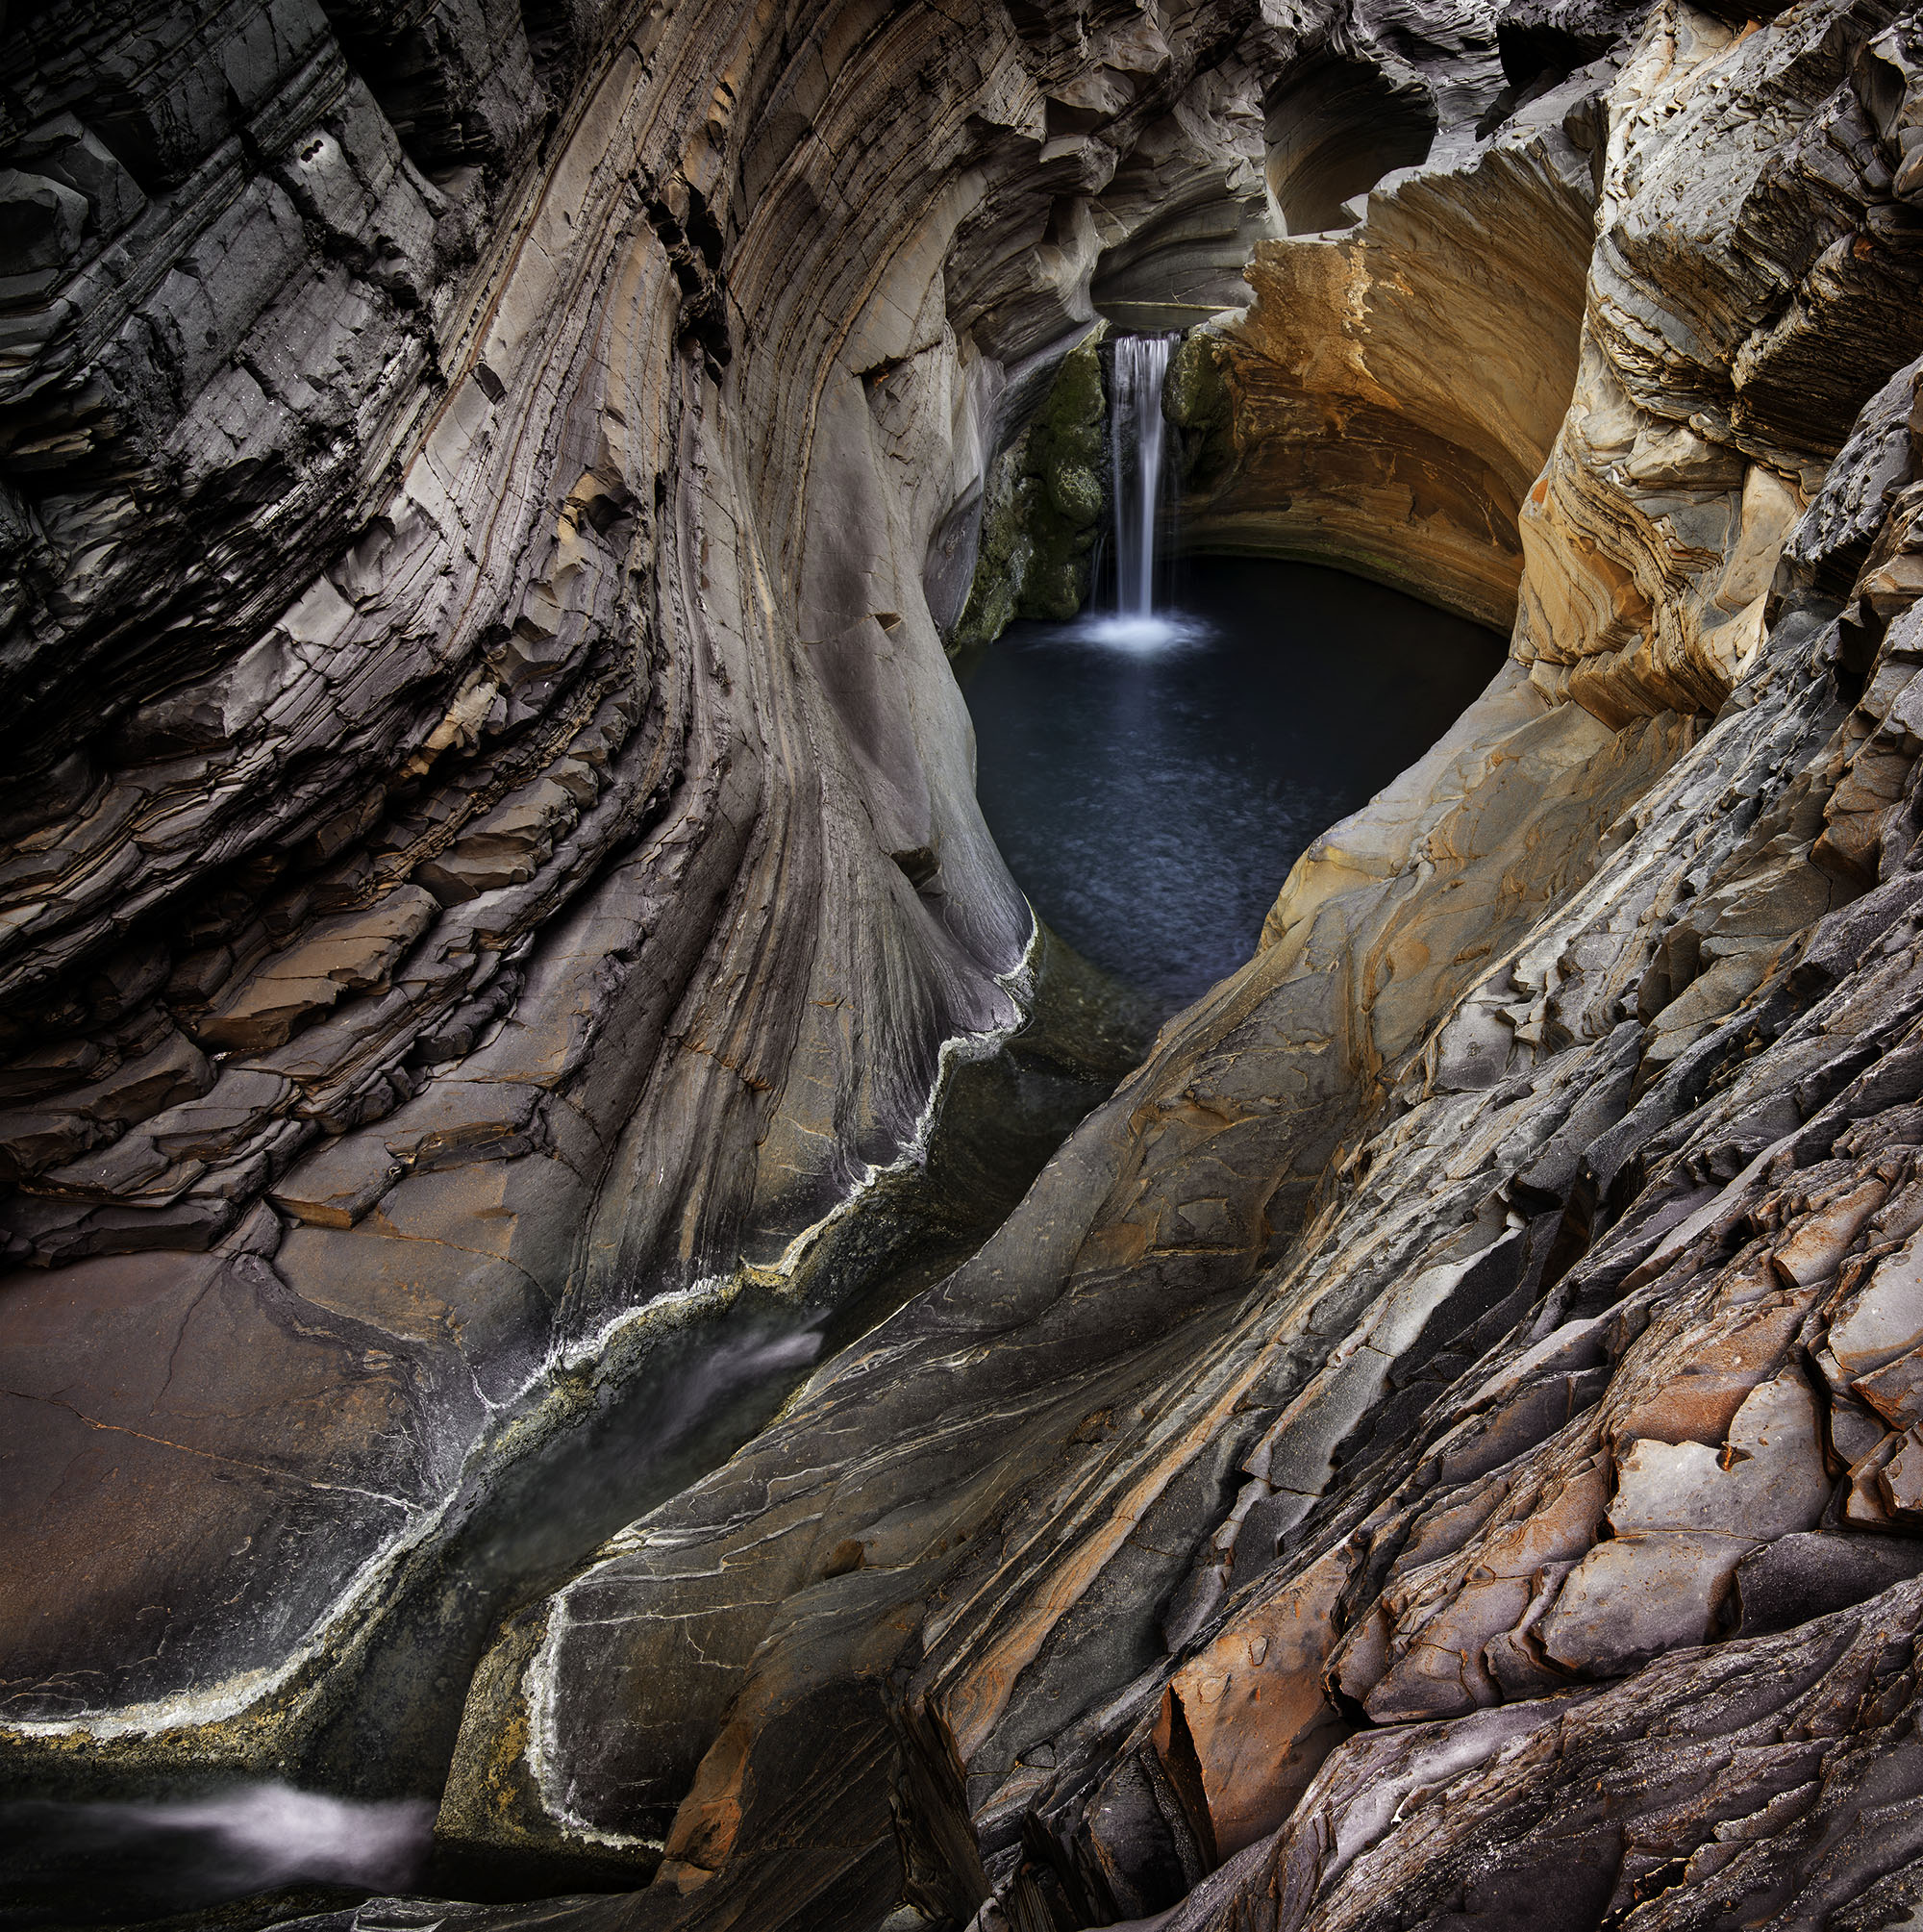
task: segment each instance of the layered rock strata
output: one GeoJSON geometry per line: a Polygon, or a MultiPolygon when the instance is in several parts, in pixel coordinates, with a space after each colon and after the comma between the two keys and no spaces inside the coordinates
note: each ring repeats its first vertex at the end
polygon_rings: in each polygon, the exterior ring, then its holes
{"type": "Polygon", "coordinates": [[[657,1874],[624,1920],[650,1925],[858,1923],[1307,1925],[1446,1921],[1880,1924],[1911,1909],[1911,1656],[1923,1550],[1909,1462],[1916,1360],[1915,753],[1903,696],[1916,669],[1908,552],[1917,367],[1903,330],[1876,323],[1916,259],[1901,180],[1913,30],[1872,9],[1829,6],[1736,34],[1704,14],[1660,8],[1603,97],[1599,227],[1569,414],[1535,499],[1516,661],[1424,763],[1297,866],[1256,961],[1164,1032],[1146,1064],[1078,1132],[981,1255],[836,1362],[733,1464],[626,1530],[593,1567],[512,1626],[476,1685],[442,1826],[454,1838],[629,1852],[657,1874]],[[1629,345],[1699,344],[1694,254],[1634,247],[1685,178],[1776,242],[1776,295],[1725,317],[1727,418],[1677,398],[1720,467],[1637,469],[1674,416],[1593,437],[1629,385],[1629,345]],[[1625,650],[1560,615],[1612,593],[1629,569],[1700,509],[1717,547],[1662,579],[1663,614],[1625,650]],[[1856,426],[1839,448],[1749,376],[1832,300],[1833,381],[1856,426]],[[1847,287],[1800,214],[1817,167],[1857,215],[1847,287]],[[1759,596],[1753,640],[1737,650],[1722,633],[1759,596]]]}
{"type": "Polygon", "coordinates": [[[1795,1923],[1871,1932],[1923,1900],[1912,1652],[1923,1595],[1923,809],[1917,806],[1920,67],[1915,23],[1872,0],[1817,0],[1744,24],[1665,0],[1632,36],[1585,9],[1318,18],[899,10],[782,23],[709,11],[537,23],[469,14],[135,23],[89,122],[75,26],[38,15],[12,184],[35,257],[8,474],[27,559],[12,667],[25,754],[16,1091],[33,1100],[14,1228],[36,1264],[0,1299],[18,1371],[19,1634],[8,1638],[15,1763],[300,1763],[329,1686],[377,1658],[382,1579],[503,1468],[525,1391],[760,1265],[912,1142],[945,1037],[1008,1024],[1027,921],[980,831],[925,585],[963,585],[996,397],[1082,325],[1101,250],[1191,190],[1333,63],[1348,89],[1268,169],[1308,223],[1433,120],[1432,146],[1345,230],[1263,244],[1249,316],[1207,330],[1174,395],[1214,538],[1314,551],[1516,620],[1512,663],[1425,760],[1297,866],[1251,963],[1164,1032],[978,1252],[829,1361],[740,1453],[649,1509],[508,1621],[471,1682],[440,1818],[445,1845],[633,1884],[631,1896],[488,1909],[382,1902],[319,1922],[931,1929],[1795,1923]],[[344,373],[322,389],[252,226],[189,243],[192,210],[337,208],[286,169],[334,165],[314,126],[431,221],[412,303],[391,289],[404,217],[372,205],[304,262],[366,295],[302,294],[344,373]],[[1347,138],[1343,100],[1401,104],[1388,146],[1347,138]]]}
{"type": "Polygon", "coordinates": [[[1,950],[6,1252],[5,1715],[30,1778],[148,1760],[293,1765],[402,1574],[447,1539],[510,1461],[691,1325],[724,1323],[740,1294],[835,1297],[843,1206],[920,1150],[941,1066],[1016,1025],[1032,923],[975,812],[967,723],[921,589],[931,536],[980,483],[986,414],[1003,371],[1073,331],[1095,244],[1040,245],[1058,200],[1073,236],[1131,233],[1164,180],[1206,178],[1247,88],[1236,8],[1203,8],[1164,34],[1134,16],[822,8],[779,29],[752,10],[287,5],[273,10],[52,7],[23,16],[3,96],[10,261],[0,440],[10,755],[1,950]]]}
{"type": "MultiPolygon", "coordinates": [[[[1369,196],[1361,227],[1258,245],[1248,271],[1255,306],[1188,339],[1171,381],[1169,413],[1186,433],[1189,489],[1182,506],[1182,540],[1199,547],[1336,561],[1506,632],[1511,624],[1522,564],[1517,516],[1554,443],[1574,382],[1591,242],[1601,128],[1598,99],[1613,69],[1602,59],[1529,104],[1486,140],[1460,127],[1438,140],[1428,165],[1396,171],[1369,196]]],[[[1335,88],[1331,113],[1349,96],[1335,88]]]]}

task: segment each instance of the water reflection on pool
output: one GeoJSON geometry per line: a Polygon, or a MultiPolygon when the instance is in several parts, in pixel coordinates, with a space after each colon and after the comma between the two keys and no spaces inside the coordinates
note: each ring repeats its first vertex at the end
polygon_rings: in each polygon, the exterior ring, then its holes
{"type": "Polygon", "coordinates": [[[1264,917],[1293,861],[1319,833],[1362,804],[1431,744],[1498,669],[1505,645],[1489,632],[1386,588],[1320,566],[1247,559],[1196,558],[1186,565],[1175,611],[1148,620],[1086,616],[1070,624],[1021,622],[958,669],[978,733],[978,791],[990,831],[1040,916],[1076,948],[1172,1011],[1189,1002],[1250,957],[1264,917]]]}

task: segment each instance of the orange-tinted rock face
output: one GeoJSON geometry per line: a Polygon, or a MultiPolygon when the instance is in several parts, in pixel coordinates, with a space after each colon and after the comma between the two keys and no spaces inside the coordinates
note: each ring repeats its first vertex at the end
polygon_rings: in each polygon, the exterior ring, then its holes
{"type": "MultiPolygon", "coordinates": [[[[30,18],[2,124],[18,248],[0,417],[12,768],[0,948],[7,1175],[5,1743],[14,1785],[73,1788],[215,1765],[439,1794],[442,1843],[551,1885],[626,1883],[616,1901],[433,1910],[439,1920],[905,1932],[1453,1924],[1790,1923],[1869,1932],[1923,1902],[1912,1650],[1923,1590],[1916,1241],[1923,1239],[1922,656],[1916,450],[1923,43],[1874,0],[1826,0],[1761,18],[1523,4],[1484,14],[1257,16],[1229,0],[1176,15],[1106,8],[384,13],[30,18]],[[1332,557],[1514,626],[1511,664],[1420,763],[1303,856],[1246,966],[1174,1021],[1004,1217],[941,1141],[917,1180],[945,1044],[1016,1023],[1032,924],[974,812],[966,725],[929,600],[959,611],[983,490],[1095,303],[1199,302],[1221,237],[1253,239],[1266,178],[1251,308],[1198,331],[1175,364],[1192,539],[1332,557]],[[832,1305],[912,1261],[889,1316],[822,1360],[832,1305]],[[593,1549],[535,1534],[595,1485],[593,1549]],[[1355,169],[1411,163],[1357,206],[1355,169]]],[[[1090,1073],[1035,1038],[977,1106],[1019,1127],[1022,1081],[1090,1073]]]]}
{"type": "Polygon", "coordinates": [[[1185,536],[1199,544],[1333,558],[1507,631],[1513,619],[1522,561],[1517,516],[1557,436],[1574,379],[1594,214],[1590,162],[1562,126],[1580,124],[1594,88],[1577,81],[1508,125],[1470,164],[1399,181],[1372,196],[1361,229],[1260,244],[1247,272],[1256,299],[1246,314],[1199,338],[1226,390],[1227,424],[1212,433],[1184,509],[1185,536]]]}
{"type": "MultiPolygon", "coordinates": [[[[1338,1553],[1312,1566],[1272,1597],[1230,1618],[1219,1634],[1186,1662],[1170,1682],[1167,1728],[1172,1734],[1176,1702],[1197,1762],[1207,1812],[1218,1857],[1229,1857],[1280,1826],[1328,1752],[1351,1728],[1331,1703],[1324,1681],[1332,1637],[1332,1615],[1350,1571],[1338,1553]]],[[[1155,1741],[1158,1750],[1173,1752],[1159,1727],[1155,1741]]]]}

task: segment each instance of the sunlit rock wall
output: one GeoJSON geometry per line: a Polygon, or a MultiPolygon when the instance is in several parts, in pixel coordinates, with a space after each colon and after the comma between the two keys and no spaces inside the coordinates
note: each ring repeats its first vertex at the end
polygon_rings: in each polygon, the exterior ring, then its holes
{"type": "Polygon", "coordinates": [[[1593,225],[1599,93],[1612,70],[1602,61],[1536,98],[1485,141],[1464,126],[1441,135],[1430,166],[1393,174],[1368,197],[1361,227],[1258,245],[1247,274],[1256,298],[1247,314],[1219,322],[1186,342],[1170,412],[1186,433],[1188,486],[1180,509],[1185,545],[1330,561],[1416,593],[1497,629],[1510,628],[1522,564],[1517,517],[1555,438],[1573,385],[1593,225]]]}
{"type": "Polygon", "coordinates": [[[1644,40],[1617,86],[1581,381],[1552,459],[1521,519],[1531,565],[1517,652],[1544,690],[1572,693],[1600,715],[1618,720],[1666,707],[1714,709],[1740,676],[1763,635],[1772,572],[1786,538],[1868,394],[1891,365],[1923,349],[1916,292],[1918,213],[1889,188],[1898,163],[1904,60],[1899,48],[1839,47],[1827,15],[1798,10],[1760,39],[1708,14],[1685,13],[1644,40]],[[1691,264],[1687,277],[1667,272],[1680,249],[1691,264]]]}

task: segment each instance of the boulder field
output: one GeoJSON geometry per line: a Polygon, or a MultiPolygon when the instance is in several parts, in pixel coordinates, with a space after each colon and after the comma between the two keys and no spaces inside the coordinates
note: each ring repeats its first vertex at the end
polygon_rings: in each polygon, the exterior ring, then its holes
{"type": "Polygon", "coordinates": [[[713,0],[61,0],[13,11],[0,92],[0,1791],[87,1797],[226,1775],[435,1798],[451,1900],[375,1900],[300,1921],[313,1932],[542,1927],[660,1932],[1391,1932],[1901,1927],[1923,1915],[1923,21],[1886,0],[959,0],[753,9],[713,0]],[[1081,585],[1101,473],[1098,325],[1183,329],[1166,393],[1192,543],[1336,563],[1511,632],[1506,666],[1422,760],[1297,863],[1249,963],[1143,1046],[1126,1002],[1038,927],[975,810],[969,724],[943,645],[1081,585]]]}

